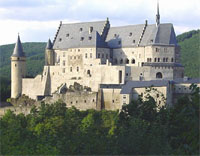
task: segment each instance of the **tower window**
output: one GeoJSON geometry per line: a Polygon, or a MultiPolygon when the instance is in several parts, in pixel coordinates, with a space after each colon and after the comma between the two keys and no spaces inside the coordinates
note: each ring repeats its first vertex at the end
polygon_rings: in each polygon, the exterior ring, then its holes
{"type": "Polygon", "coordinates": [[[94,30],[93,29],[92,25],[89,29],[89,33],[90,33],[94,30]]]}

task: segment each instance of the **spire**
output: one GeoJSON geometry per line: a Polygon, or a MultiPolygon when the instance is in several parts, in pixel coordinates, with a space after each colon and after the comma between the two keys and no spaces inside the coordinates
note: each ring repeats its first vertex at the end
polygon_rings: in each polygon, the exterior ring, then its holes
{"type": "Polygon", "coordinates": [[[159,1],[157,1],[157,8],[156,21],[156,25],[157,27],[160,23],[160,19],[159,8],[159,1]]]}
{"type": "Polygon", "coordinates": [[[14,50],[12,56],[15,57],[25,57],[25,55],[23,51],[23,48],[21,43],[19,33],[18,35],[17,42],[16,42],[14,50]]]}
{"type": "Polygon", "coordinates": [[[46,49],[52,49],[53,46],[51,41],[49,37],[48,43],[47,41],[46,49]]]}

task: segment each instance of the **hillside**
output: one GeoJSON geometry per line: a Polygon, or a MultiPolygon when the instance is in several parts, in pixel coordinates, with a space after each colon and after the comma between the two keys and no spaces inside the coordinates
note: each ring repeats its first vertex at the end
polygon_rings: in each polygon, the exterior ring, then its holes
{"type": "Polygon", "coordinates": [[[185,75],[189,77],[195,78],[200,77],[200,30],[195,31],[194,29],[193,31],[187,32],[177,36],[177,40],[181,48],[181,63],[184,65],[185,69],[185,75]]]}
{"type": "MultiPolygon", "coordinates": [[[[27,57],[27,76],[31,76],[30,77],[37,75],[40,71],[41,73],[44,63],[44,54],[46,43],[44,42],[39,43],[35,42],[31,42],[29,43],[23,43],[23,48],[25,53],[27,57]]],[[[14,47],[14,44],[8,44],[10,45],[6,45],[0,46],[0,59],[1,61],[0,66],[0,70],[1,76],[3,76],[9,79],[10,79],[10,56],[12,55],[14,47]]]]}

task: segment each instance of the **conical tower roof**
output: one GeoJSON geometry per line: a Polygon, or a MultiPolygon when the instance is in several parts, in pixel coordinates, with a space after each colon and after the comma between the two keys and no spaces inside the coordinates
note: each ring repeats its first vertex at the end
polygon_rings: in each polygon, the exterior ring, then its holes
{"type": "Polygon", "coordinates": [[[49,39],[46,46],[46,49],[52,49],[53,46],[51,40],[49,39]]]}
{"type": "Polygon", "coordinates": [[[20,40],[20,36],[18,34],[17,42],[16,42],[14,50],[12,56],[15,57],[25,57],[25,54],[24,54],[22,45],[20,40]]]}

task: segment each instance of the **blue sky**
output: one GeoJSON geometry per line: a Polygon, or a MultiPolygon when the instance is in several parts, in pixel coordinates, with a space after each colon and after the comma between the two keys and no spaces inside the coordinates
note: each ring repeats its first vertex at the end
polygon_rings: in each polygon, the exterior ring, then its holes
{"type": "MultiPolygon", "coordinates": [[[[147,19],[149,24],[155,23],[155,19],[156,11],[157,0],[0,0],[0,45],[13,43],[16,41],[18,32],[20,33],[21,38],[22,42],[39,42],[44,41],[46,42],[49,38],[53,39],[58,27],[60,20],[64,23],[82,22],[104,20],[109,17],[112,26],[126,25],[135,24],[142,24],[147,19]]],[[[179,34],[191,30],[195,29],[199,29],[200,25],[200,0],[159,0],[160,5],[161,23],[173,23],[175,28],[176,34],[179,34]]]]}

